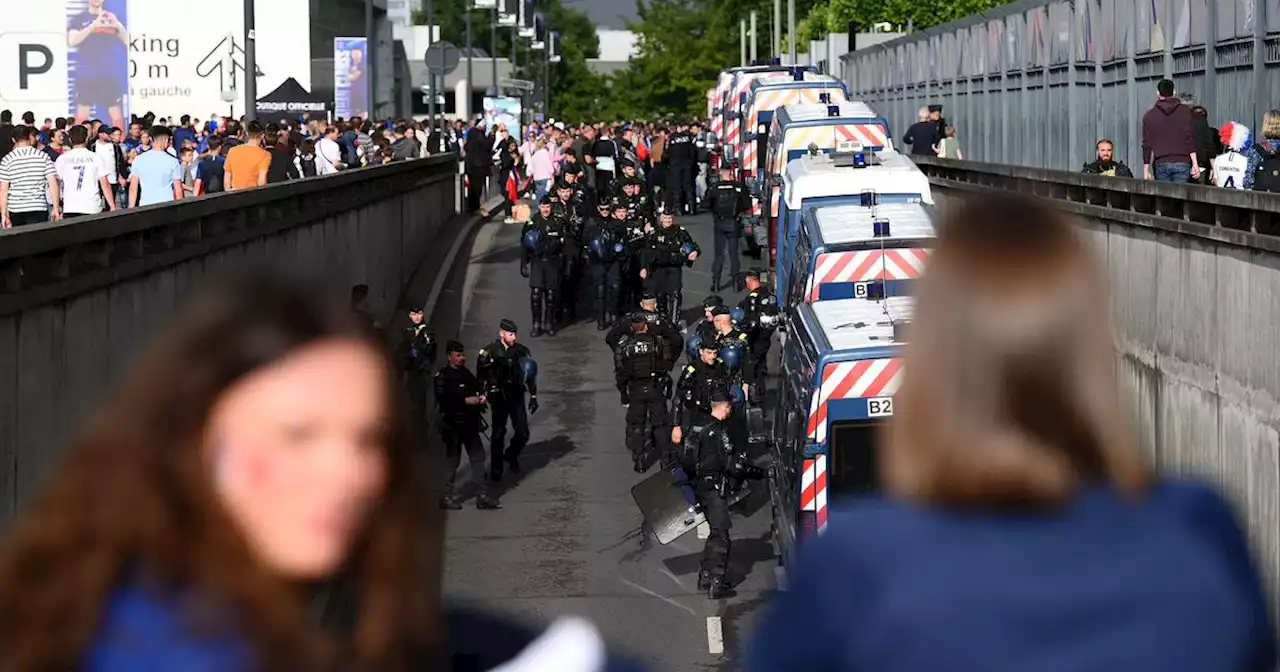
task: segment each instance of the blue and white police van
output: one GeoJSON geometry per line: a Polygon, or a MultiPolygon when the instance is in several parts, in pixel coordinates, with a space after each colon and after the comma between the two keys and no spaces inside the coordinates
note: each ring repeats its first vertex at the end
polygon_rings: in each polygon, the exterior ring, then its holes
{"type": "Polygon", "coordinates": [[[824,205],[804,210],[788,274],[789,279],[784,306],[808,302],[852,298],[870,299],[910,295],[914,284],[921,276],[936,238],[932,209],[922,203],[891,202],[865,207],[858,205],[824,205]]]}
{"type": "Polygon", "coordinates": [[[835,496],[873,491],[877,483],[875,446],[880,425],[893,415],[894,395],[902,381],[903,328],[911,321],[914,300],[905,296],[878,301],[850,299],[801,304],[795,308],[792,324],[793,337],[787,338],[780,351],[780,386],[770,442],[771,462],[769,480],[775,539],[784,565],[789,565],[796,543],[823,530],[827,524],[828,502],[835,496]]]}
{"type": "Polygon", "coordinates": [[[784,174],[778,221],[778,246],[774,281],[779,305],[786,305],[786,294],[789,289],[793,254],[806,209],[825,206],[854,205],[865,207],[892,204],[921,204],[932,207],[934,200],[927,177],[910,159],[896,152],[874,152],[855,146],[848,151],[831,154],[812,154],[790,161],[784,174]]]}

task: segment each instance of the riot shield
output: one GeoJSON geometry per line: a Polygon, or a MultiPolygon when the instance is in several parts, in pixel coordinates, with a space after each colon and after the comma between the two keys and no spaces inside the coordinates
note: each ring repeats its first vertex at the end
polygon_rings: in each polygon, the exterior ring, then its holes
{"type": "Polygon", "coordinates": [[[684,470],[676,465],[662,469],[633,487],[631,493],[645,520],[653,531],[660,544],[666,545],[695,528],[706,519],[697,503],[693,487],[684,470]]]}

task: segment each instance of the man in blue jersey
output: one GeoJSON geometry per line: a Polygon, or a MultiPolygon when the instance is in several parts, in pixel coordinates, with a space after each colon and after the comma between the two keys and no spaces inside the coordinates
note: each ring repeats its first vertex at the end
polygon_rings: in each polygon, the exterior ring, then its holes
{"type": "Polygon", "coordinates": [[[128,84],[128,31],[115,13],[105,10],[105,0],[89,0],[88,8],[68,20],[68,46],[75,49],[77,55],[75,71],[76,105],[76,121],[82,123],[87,120],[94,109],[105,109],[114,126],[124,125],[123,100],[128,84]]]}

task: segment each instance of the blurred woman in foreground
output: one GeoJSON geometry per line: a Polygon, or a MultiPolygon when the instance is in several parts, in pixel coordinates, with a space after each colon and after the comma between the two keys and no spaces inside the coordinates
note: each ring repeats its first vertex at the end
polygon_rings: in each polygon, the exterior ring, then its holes
{"type": "Polygon", "coordinates": [[[876,455],[883,494],[837,505],[826,533],[806,545],[789,577],[790,582],[748,642],[747,671],[827,670],[1023,672],[1033,670],[1270,672],[1276,663],[1273,633],[1247,543],[1226,502],[1204,486],[1155,480],[1143,465],[1120,397],[1105,282],[1086,243],[1063,218],[1024,199],[1000,197],[961,206],[944,225],[920,292],[898,408],[876,455]]]}
{"type": "MultiPolygon", "coordinates": [[[[42,670],[449,670],[457,660],[484,670],[516,657],[530,639],[477,616],[440,613],[440,525],[416,474],[402,406],[384,350],[346,309],[317,302],[313,284],[290,285],[252,278],[193,304],[69,448],[62,464],[17,523],[0,556],[0,670],[19,672],[42,670]],[[472,630],[479,628],[489,637],[482,645],[472,630]]],[[[518,670],[602,670],[604,655],[598,634],[587,624],[569,621],[547,634],[571,652],[518,670]]]]}

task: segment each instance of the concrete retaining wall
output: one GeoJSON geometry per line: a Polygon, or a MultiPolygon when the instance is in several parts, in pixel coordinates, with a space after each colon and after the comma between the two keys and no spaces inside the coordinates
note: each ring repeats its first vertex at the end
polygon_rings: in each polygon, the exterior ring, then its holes
{"type": "Polygon", "coordinates": [[[0,525],[7,520],[53,465],[58,447],[178,304],[205,279],[268,263],[324,273],[331,285],[316,291],[346,292],[354,283],[370,285],[372,309],[385,320],[396,310],[402,289],[444,223],[456,215],[458,187],[455,161],[445,158],[407,162],[87,219],[0,234],[0,437],[0,525]]]}
{"type": "Polygon", "coordinates": [[[1259,221],[1265,226],[1280,212],[1280,197],[1043,171],[1015,170],[976,164],[964,175],[966,164],[925,159],[921,163],[941,195],[941,205],[994,188],[1044,194],[1048,203],[1077,216],[1110,268],[1120,351],[1121,379],[1131,397],[1138,431],[1153,463],[1165,472],[1206,477],[1230,497],[1241,514],[1262,567],[1271,604],[1280,606],[1280,334],[1280,238],[1257,233],[1259,221]],[[1150,208],[1139,204],[1140,190],[1156,194],[1150,208]],[[1221,221],[1246,222],[1234,228],[1220,226],[1221,221]],[[1188,215],[1199,207],[1205,222],[1188,215]],[[1181,188],[1186,204],[1173,203],[1181,188]]]}

